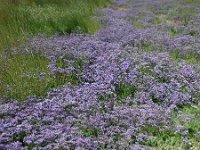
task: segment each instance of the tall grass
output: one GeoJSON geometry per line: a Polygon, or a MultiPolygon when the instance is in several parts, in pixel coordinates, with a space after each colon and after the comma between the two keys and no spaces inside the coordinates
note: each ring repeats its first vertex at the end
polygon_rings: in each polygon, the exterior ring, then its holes
{"type": "Polygon", "coordinates": [[[17,44],[25,39],[26,39],[27,35],[35,35],[39,33],[43,33],[48,35],[56,32],[60,34],[70,33],[70,32],[74,31],[94,33],[98,29],[99,25],[95,21],[91,19],[91,15],[93,14],[96,7],[104,6],[108,4],[109,0],[108,1],[104,0],[1,0],[0,7],[0,48],[16,45],[17,44]]]}
{"type": "Polygon", "coordinates": [[[82,32],[93,33],[99,29],[99,25],[91,16],[93,15],[96,8],[105,6],[112,0],[0,0],[0,98],[5,97],[14,99],[23,100],[28,96],[35,96],[37,97],[45,95],[51,88],[57,87],[67,82],[74,84],[78,83],[76,76],[72,74],[59,74],[55,76],[48,75],[48,59],[40,54],[24,54],[10,55],[8,49],[11,47],[18,46],[22,42],[26,40],[29,36],[33,36],[39,33],[46,35],[51,35],[56,33],[63,34],[74,32],[82,32]],[[40,74],[47,74],[44,78],[38,78],[40,74]]]}

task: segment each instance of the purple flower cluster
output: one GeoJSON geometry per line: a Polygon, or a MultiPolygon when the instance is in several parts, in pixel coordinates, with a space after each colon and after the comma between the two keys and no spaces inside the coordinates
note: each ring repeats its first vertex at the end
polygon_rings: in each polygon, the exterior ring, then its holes
{"type": "MultiPolygon", "coordinates": [[[[102,9],[102,16],[98,19],[106,21],[106,27],[94,35],[88,35],[72,34],[67,37],[56,37],[48,38],[38,37],[30,41],[27,50],[34,51],[40,51],[46,55],[50,61],[49,67],[52,74],[59,72],[62,73],[75,73],[81,83],[75,86],[67,82],[62,88],[54,89],[48,93],[47,97],[38,99],[29,97],[24,103],[11,102],[0,105],[0,149],[72,149],[133,149],[137,150],[142,149],[142,143],[150,138],[147,133],[143,133],[144,127],[148,125],[158,128],[165,127],[170,128],[170,113],[175,109],[182,105],[187,104],[198,103],[199,99],[200,83],[200,76],[197,65],[189,65],[185,62],[176,62],[171,59],[168,51],[174,49],[179,49],[183,54],[187,51],[199,51],[197,44],[199,39],[195,36],[179,35],[171,38],[168,34],[157,32],[155,26],[144,29],[138,29],[134,28],[130,18],[140,14],[139,9],[147,5],[158,6],[161,1],[144,1],[134,0],[129,9],[125,10],[113,10],[109,8],[102,9]],[[84,60],[84,68],[81,69],[75,65],[78,58],[84,60]],[[61,59],[65,65],[61,68],[57,64],[57,59],[61,59]],[[150,45],[153,50],[146,52],[143,50],[150,45]]],[[[118,0],[113,4],[117,7],[128,4],[128,1],[118,0]]],[[[147,17],[144,21],[150,16],[143,15],[147,17]]],[[[170,0],[164,1],[170,3],[170,0]]]]}

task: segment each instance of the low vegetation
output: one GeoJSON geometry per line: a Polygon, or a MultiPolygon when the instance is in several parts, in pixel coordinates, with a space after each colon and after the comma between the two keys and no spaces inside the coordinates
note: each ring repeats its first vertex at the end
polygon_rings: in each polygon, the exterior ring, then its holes
{"type": "MultiPolygon", "coordinates": [[[[37,0],[23,1],[11,0],[13,1],[5,1],[2,5],[10,7],[14,10],[29,16],[28,21],[34,27],[27,28],[21,25],[17,37],[25,39],[30,35],[41,33],[45,35],[59,34],[52,37],[38,36],[32,39],[28,43],[17,48],[8,50],[9,44],[2,44],[5,46],[0,59],[0,95],[12,100],[0,104],[0,149],[67,149],[71,150],[80,149],[117,149],[172,150],[199,150],[200,146],[200,43],[200,4],[198,0],[167,0],[163,1],[145,0],[117,0],[111,7],[101,10],[98,19],[106,26],[94,34],[73,34],[77,33],[94,33],[99,26],[93,16],[96,7],[106,6],[107,2],[103,0],[68,0],[47,0],[41,1],[37,0]],[[59,35],[73,32],[72,34],[61,36],[59,35]]],[[[18,42],[13,35],[13,42],[6,40],[13,46],[17,46],[18,42]]]]}

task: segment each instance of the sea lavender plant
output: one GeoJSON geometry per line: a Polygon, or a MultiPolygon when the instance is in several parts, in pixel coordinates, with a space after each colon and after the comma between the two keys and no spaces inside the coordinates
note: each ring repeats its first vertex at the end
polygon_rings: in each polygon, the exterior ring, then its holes
{"type": "MultiPolygon", "coordinates": [[[[42,37],[33,39],[26,47],[32,51],[43,50],[44,55],[48,57],[50,61],[49,66],[52,76],[58,73],[73,73],[79,80],[78,84],[74,85],[68,82],[61,87],[52,89],[49,93],[47,97],[39,98],[29,97],[25,103],[10,102],[0,105],[0,149],[99,149],[131,149],[135,150],[144,149],[148,149],[146,142],[152,139],[152,135],[169,133],[173,135],[180,132],[184,129],[184,136],[187,136],[187,129],[178,126],[175,134],[170,131],[174,126],[171,121],[174,110],[179,110],[183,105],[199,103],[200,79],[200,75],[198,71],[198,65],[189,65],[184,61],[176,62],[170,56],[170,52],[176,49],[182,53],[193,51],[197,51],[196,46],[198,38],[186,35],[169,36],[162,27],[163,31],[159,32],[155,30],[156,23],[145,29],[135,29],[130,20],[130,16],[140,15],[138,9],[144,8],[145,5],[155,5],[156,9],[162,1],[144,1],[134,0],[134,5],[130,1],[131,7],[124,10],[107,8],[100,10],[104,16],[99,16],[105,19],[106,27],[93,35],[72,34],[66,37],[60,37],[46,38],[42,37]],[[78,60],[82,60],[82,66],[75,65],[78,60]],[[194,47],[186,50],[182,49],[188,45],[194,47]],[[148,51],[146,51],[146,45],[152,45],[148,51]],[[137,11],[130,8],[137,8],[137,11]]],[[[118,0],[113,4],[117,7],[128,3],[128,1],[118,0]]],[[[166,4],[172,1],[165,0],[166,4]]]]}

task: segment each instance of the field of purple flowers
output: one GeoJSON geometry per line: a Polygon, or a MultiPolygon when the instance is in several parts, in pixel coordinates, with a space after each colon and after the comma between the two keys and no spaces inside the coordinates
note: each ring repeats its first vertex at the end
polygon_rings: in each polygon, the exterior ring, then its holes
{"type": "MultiPolygon", "coordinates": [[[[29,97],[26,101],[22,102],[13,101],[0,103],[0,149],[5,150],[9,149],[14,150],[28,149],[29,150],[47,150],[52,149],[65,150],[98,150],[105,149],[109,150],[113,149],[120,150],[138,150],[165,149],[196,150],[200,149],[200,44],[200,0],[116,0],[116,2],[108,8],[98,10],[98,19],[105,27],[93,35],[85,34],[72,34],[68,37],[62,36],[56,36],[48,38],[40,37],[36,37],[23,46],[18,49],[14,49],[13,53],[29,51],[42,53],[49,61],[50,74],[54,75],[63,74],[72,74],[75,76],[76,84],[68,82],[61,87],[52,89],[48,96],[39,98],[29,97]]],[[[46,74],[42,74],[37,78],[44,78],[46,74]]]]}

